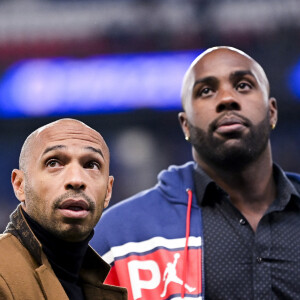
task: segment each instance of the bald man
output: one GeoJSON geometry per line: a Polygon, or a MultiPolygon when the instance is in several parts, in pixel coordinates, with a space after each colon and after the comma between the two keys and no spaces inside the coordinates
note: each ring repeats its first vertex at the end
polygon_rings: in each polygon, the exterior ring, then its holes
{"type": "Polygon", "coordinates": [[[270,94],[269,84],[265,73],[258,63],[240,50],[228,47],[216,47],[207,50],[194,60],[185,75],[182,87],[182,103],[184,111],[179,114],[179,120],[186,140],[191,144],[194,161],[181,166],[173,166],[159,174],[156,186],[113,207],[106,212],[98,225],[92,244],[113,267],[107,281],[128,287],[129,299],[204,299],[208,300],[257,299],[300,299],[300,179],[299,175],[285,173],[272,159],[270,140],[270,133],[277,123],[277,102],[270,94]],[[164,273],[175,257],[179,258],[172,270],[172,277],[165,279],[164,273]]]}
{"type": "Polygon", "coordinates": [[[21,150],[19,165],[20,169],[12,170],[12,183],[15,194],[20,204],[10,217],[10,222],[5,231],[0,237],[0,299],[29,300],[39,300],[43,299],[52,300],[127,299],[126,289],[102,284],[110,268],[90,246],[89,242],[93,235],[93,229],[99,220],[104,208],[108,206],[112,193],[113,177],[109,175],[109,150],[103,138],[99,133],[82,122],[72,119],[62,119],[40,128],[33,132],[26,140],[21,150]]]}

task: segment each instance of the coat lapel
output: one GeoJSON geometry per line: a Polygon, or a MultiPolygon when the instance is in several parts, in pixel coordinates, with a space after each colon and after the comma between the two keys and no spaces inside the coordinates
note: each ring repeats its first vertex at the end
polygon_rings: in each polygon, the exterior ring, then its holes
{"type": "Polygon", "coordinates": [[[64,290],[61,284],[55,275],[51,267],[49,268],[45,265],[41,265],[40,267],[35,270],[42,290],[47,300],[69,300],[69,299],[64,290]]]}

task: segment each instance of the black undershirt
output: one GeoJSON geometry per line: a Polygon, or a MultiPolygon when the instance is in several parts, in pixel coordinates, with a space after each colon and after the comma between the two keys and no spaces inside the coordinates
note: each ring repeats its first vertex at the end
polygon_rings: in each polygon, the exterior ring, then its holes
{"type": "Polygon", "coordinates": [[[93,235],[93,231],[88,238],[80,242],[68,242],[60,239],[51,234],[47,231],[35,221],[23,210],[24,215],[30,227],[41,244],[42,244],[43,250],[47,257],[57,277],[64,289],[70,300],[84,300],[85,298],[80,282],[79,274],[88,245],[89,242],[93,235]]]}

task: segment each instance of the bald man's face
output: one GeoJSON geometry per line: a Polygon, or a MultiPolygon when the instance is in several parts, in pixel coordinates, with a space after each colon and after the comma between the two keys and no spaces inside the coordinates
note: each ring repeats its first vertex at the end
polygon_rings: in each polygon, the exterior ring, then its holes
{"type": "Polygon", "coordinates": [[[26,162],[26,174],[19,170],[14,170],[12,179],[15,192],[25,211],[36,221],[51,233],[65,240],[72,241],[79,241],[85,239],[96,225],[104,209],[108,204],[111,196],[113,179],[109,174],[109,153],[105,142],[97,132],[86,126],[73,120],[63,120],[45,128],[37,134],[30,145],[30,155],[26,162]]]}
{"type": "Polygon", "coordinates": [[[267,144],[271,125],[277,121],[277,111],[275,99],[268,97],[268,83],[264,72],[256,62],[240,53],[227,49],[219,49],[206,54],[196,63],[191,71],[185,84],[183,101],[185,112],[180,114],[179,118],[185,135],[191,138],[191,142],[198,152],[200,159],[205,159],[207,153],[226,157],[235,149],[240,153],[253,152],[258,145],[260,152],[267,144]]]}

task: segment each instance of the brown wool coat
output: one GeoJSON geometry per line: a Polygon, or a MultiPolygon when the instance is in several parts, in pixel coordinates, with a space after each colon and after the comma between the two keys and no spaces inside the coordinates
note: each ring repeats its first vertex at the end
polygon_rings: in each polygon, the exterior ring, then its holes
{"type": "MultiPolygon", "coordinates": [[[[63,289],[43,251],[41,245],[32,232],[24,218],[19,207],[11,216],[11,220],[4,234],[0,234],[0,300],[67,300],[69,299],[63,289]]],[[[85,256],[83,265],[80,272],[80,276],[86,300],[127,300],[127,293],[126,289],[102,284],[110,268],[90,246],[85,256]]]]}

